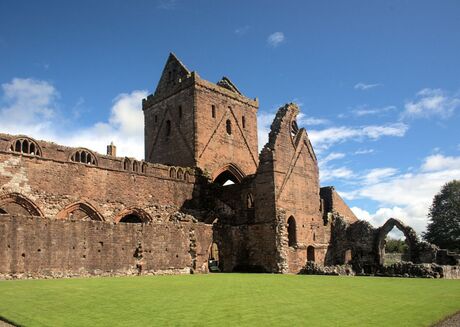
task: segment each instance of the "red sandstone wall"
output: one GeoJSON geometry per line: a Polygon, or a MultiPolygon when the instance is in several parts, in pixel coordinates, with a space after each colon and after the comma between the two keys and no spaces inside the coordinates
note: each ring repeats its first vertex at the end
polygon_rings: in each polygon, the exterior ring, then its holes
{"type": "Polygon", "coordinates": [[[95,275],[113,275],[163,273],[188,273],[192,270],[196,272],[206,272],[208,255],[212,237],[212,230],[210,225],[195,223],[167,223],[142,225],[134,224],[115,224],[91,221],[64,221],[22,216],[12,216],[0,215],[0,278],[21,277],[36,277],[53,276],[57,277],[95,275]]]}
{"type": "MultiPolygon", "coordinates": [[[[194,195],[199,194],[198,187],[194,183],[167,177],[146,175],[113,170],[66,161],[62,162],[46,158],[39,158],[4,152],[0,152],[0,175],[1,195],[14,192],[20,193],[36,204],[46,217],[54,217],[67,206],[76,202],[88,202],[103,216],[106,221],[113,221],[115,217],[127,208],[136,208],[144,210],[155,220],[159,221],[166,220],[169,214],[180,209],[186,202],[189,206],[193,204],[194,195]]],[[[154,168],[164,175],[169,174],[168,168],[154,168]]]]}
{"type": "Polygon", "coordinates": [[[209,82],[199,79],[195,87],[196,109],[196,159],[199,167],[208,171],[214,176],[217,170],[230,163],[234,163],[242,170],[245,175],[252,174],[256,171],[258,160],[257,127],[257,102],[236,94],[209,82]],[[231,121],[231,136],[226,131],[226,120],[231,121]],[[215,105],[215,118],[212,117],[212,105],[215,105]],[[243,116],[245,120],[245,128],[242,122],[243,116]]]}

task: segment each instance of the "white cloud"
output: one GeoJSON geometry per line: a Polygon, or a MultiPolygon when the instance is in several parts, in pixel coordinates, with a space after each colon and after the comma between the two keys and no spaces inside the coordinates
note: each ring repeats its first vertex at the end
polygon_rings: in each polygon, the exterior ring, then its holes
{"type": "Polygon", "coordinates": [[[385,179],[394,175],[398,172],[398,170],[393,168],[375,168],[366,173],[363,177],[364,183],[367,184],[371,184],[378,183],[385,179]]]}
{"type": "Polygon", "coordinates": [[[275,113],[267,112],[259,112],[257,116],[258,138],[258,147],[260,152],[264,146],[268,141],[268,136],[270,131],[270,127],[272,122],[275,117],[275,113]]]}
{"type": "Polygon", "coordinates": [[[57,99],[60,97],[58,91],[48,82],[29,78],[25,79],[15,78],[9,83],[5,83],[1,85],[3,93],[0,111],[0,131],[14,134],[29,133],[49,135],[48,131],[51,127],[51,120],[55,117],[57,110],[57,99]]]}
{"type": "Polygon", "coordinates": [[[273,47],[277,47],[278,46],[285,41],[285,37],[283,32],[276,32],[268,36],[267,41],[268,44],[273,47]]]}
{"type": "Polygon", "coordinates": [[[123,93],[114,98],[110,116],[107,122],[98,122],[92,126],[80,128],[68,128],[59,117],[58,103],[59,93],[53,85],[48,82],[32,79],[23,79],[15,78],[9,83],[2,84],[3,95],[0,110],[0,132],[14,134],[24,134],[38,139],[42,139],[70,146],[83,146],[104,154],[106,150],[106,145],[113,141],[117,146],[119,156],[132,156],[140,159],[144,157],[143,124],[143,116],[141,108],[141,99],[147,96],[147,91],[136,90],[130,93],[123,93]]]}
{"type": "Polygon", "coordinates": [[[321,130],[313,130],[309,131],[309,135],[314,147],[320,151],[328,148],[334,144],[350,140],[359,140],[367,139],[376,140],[384,136],[403,137],[408,129],[408,125],[401,123],[392,123],[394,124],[378,125],[370,125],[359,127],[348,127],[344,126],[338,127],[333,127],[321,130]]]}
{"type": "Polygon", "coordinates": [[[455,169],[460,167],[460,157],[454,157],[444,156],[441,154],[435,154],[425,158],[424,162],[422,166],[422,171],[428,172],[433,171],[439,171],[444,170],[455,169]]]}
{"type": "Polygon", "coordinates": [[[366,90],[371,89],[382,85],[378,83],[372,84],[368,84],[361,82],[358,83],[354,85],[354,89],[362,90],[366,90]]]}
{"type": "Polygon", "coordinates": [[[374,153],[374,149],[360,149],[356,151],[355,150],[354,154],[357,155],[367,154],[374,153]]]}
{"type": "Polygon", "coordinates": [[[397,173],[396,169],[386,168],[375,170],[363,175],[363,182],[359,188],[346,192],[339,192],[346,200],[369,199],[377,202],[381,208],[373,214],[370,214],[376,225],[381,223],[380,218],[384,212],[386,219],[392,217],[400,219],[416,229],[419,233],[426,228],[428,210],[432,202],[434,195],[438,193],[444,184],[454,179],[460,179],[460,157],[448,157],[437,154],[429,156],[425,159],[421,166],[412,173],[397,173]]]}
{"type": "Polygon", "coordinates": [[[359,117],[369,115],[381,115],[390,111],[396,110],[396,107],[394,106],[385,106],[387,107],[377,108],[372,108],[362,107],[355,109],[352,111],[354,115],[359,117]]]}
{"type": "Polygon", "coordinates": [[[306,115],[302,113],[299,113],[298,117],[297,115],[297,121],[299,126],[304,126],[323,125],[328,124],[329,122],[327,119],[311,117],[312,116],[306,116],[306,115]]]}
{"type": "Polygon", "coordinates": [[[321,169],[320,170],[320,179],[321,183],[322,183],[338,179],[350,179],[355,177],[355,175],[352,170],[346,167],[342,167],[334,168],[325,167],[321,169]]]}
{"type": "Polygon", "coordinates": [[[417,118],[428,118],[437,116],[443,118],[451,117],[456,109],[460,108],[460,98],[457,96],[450,96],[447,92],[440,89],[431,89],[427,88],[418,92],[414,101],[405,102],[405,110],[402,115],[402,117],[417,118]]]}

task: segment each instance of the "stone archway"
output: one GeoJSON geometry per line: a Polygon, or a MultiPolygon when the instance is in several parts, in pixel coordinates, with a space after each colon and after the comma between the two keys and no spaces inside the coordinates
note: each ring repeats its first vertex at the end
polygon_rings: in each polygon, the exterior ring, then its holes
{"type": "Polygon", "coordinates": [[[30,200],[21,194],[17,193],[7,193],[9,194],[4,194],[0,196],[0,214],[21,215],[26,215],[44,217],[42,212],[37,205],[36,205],[30,200]]]}
{"type": "Polygon", "coordinates": [[[139,224],[152,222],[152,220],[149,214],[143,210],[141,209],[135,208],[132,208],[124,210],[114,218],[114,222],[117,223],[139,223],[139,224]]]}
{"type": "Polygon", "coordinates": [[[214,172],[212,178],[213,182],[219,184],[223,186],[228,185],[227,182],[229,182],[232,184],[237,184],[241,183],[241,182],[245,176],[243,172],[236,164],[230,163],[231,164],[227,164],[220,168],[215,171],[214,172]]]}
{"type": "Polygon", "coordinates": [[[380,265],[384,265],[385,245],[385,240],[388,233],[395,227],[399,229],[403,233],[406,238],[406,242],[408,246],[409,252],[409,256],[414,263],[418,261],[416,249],[417,249],[417,244],[418,242],[416,232],[410,227],[405,224],[399,220],[394,218],[389,218],[385,223],[385,224],[378,229],[377,249],[377,261],[380,265]]]}
{"type": "Polygon", "coordinates": [[[77,220],[90,221],[88,220],[97,221],[104,221],[103,217],[94,206],[86,202],[78,202],[70,205],[65,208],[59,212],[56,216],[57,219],[66,219],[77,220]]]}

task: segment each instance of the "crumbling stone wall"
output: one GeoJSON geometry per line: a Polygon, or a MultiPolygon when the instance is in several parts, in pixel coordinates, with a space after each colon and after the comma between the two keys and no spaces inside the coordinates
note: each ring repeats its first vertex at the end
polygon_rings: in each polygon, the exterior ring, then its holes
{"type": "Polygon", "coordinates": [[[212,240],[212,227],[201,223],[183,222],[177,223],[170,222],[143,224],[117,224],[94,221],[68,221],[26,216],[0,215],[0,278],[68,277],[73,276],[104,275],[125,275],[206,272],[209,250],[212,240]]]}

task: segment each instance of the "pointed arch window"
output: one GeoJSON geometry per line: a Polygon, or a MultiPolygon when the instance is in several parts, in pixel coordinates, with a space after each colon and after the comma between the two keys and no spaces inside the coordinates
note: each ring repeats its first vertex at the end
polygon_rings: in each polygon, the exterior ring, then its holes
{"type": "Polygon", "coordinates": [[[13,141],[10,146],[10,151],[25,154],[37,156],[41,156],[42,154],[41,148],[39,146],[35,141],[29,138],[18,138],[13,141]]]}
{"type": "Polygon", "coordinates": [[[227,118],[226,125],[226,131],[228,135],[231,135],[232,133],[232,125],[230,120],[228,119],[227,118]]]}
{"type": "Polygon", "coordinates": [[[296,222],[293,216],[291,216],[288,220],[288,245],[291,247],[295,246],[297,244],[296,231],[296,222]]]}

